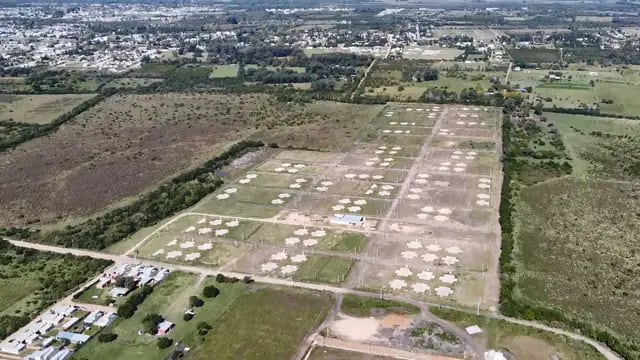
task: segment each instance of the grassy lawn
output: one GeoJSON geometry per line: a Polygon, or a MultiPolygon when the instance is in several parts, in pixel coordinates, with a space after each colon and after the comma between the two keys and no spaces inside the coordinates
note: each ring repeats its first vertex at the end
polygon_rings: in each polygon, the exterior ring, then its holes
{"type": "Polygon", "coordinates": [[[237,77],[238,71],[239,66],[236,64],[230,64],[226,65],[216,65],[213,69],[210,75],[211,78],[222,78],[237,77]]]}
{"type": "Polygon", "coordinates": [[[467,327],[473,325],[479,325],[484,332],[475,336],[481,339],[489,348],[507,351],[517,359],[526,360],[539,360],[552,358],[552,354],[557,354],[563,360],[598,360],[604,358],[596,349],[585,343],[563,336],[527,327],[509,323],[505,321],[474,315],[453,310],[443,309],[433,307],[431,311],[434,315],[452,322],[461,327],[467,327]]]}
{"type": "Polygon", "coordinates": [[[377,310],[383,310],[388,313],[405,314],[415,314],[420,313],[420,309],[413,305],[394,301],[360,297],[353,295],[345,295],[342,301],[341,310],[344,314],[357,317],[365,317],[372,316],[372,311],[377,310]]]}
{"type": "Polygon", "coordinates": [[[356,253],[360,252],[364,247],[367,240],[366,235],[359,233],[335,232],[331,231],[320,243],[318,248],[323,249],[356,253]]]}
{"type": "Polygon", "coordinates": [[[77,299],[74,299],[74,301],[82,303],[86,303],[102,305],[106,305],[110,298],[108,290],[102,289],[98,289],[95,285],[90,287],[83,291],[77,299]]]}
{"type": "Polygon", "coordinates": [[[234,306],[217,321],[202,345],[193,350],[188,359],[197,360],[208,360],[213,358],[223,360],[229,359],[258,360],[276,360],[289,359],[294,355],[305,336],[322,322],[330,310],[332,299],[330,295],[296,290],[287,290],[263,288],[248,292],[238,299],[234,306]]]}
{"type": "Polygon", "coordinates": [[[294,279],[298,281],[317,282],[335,284],[339,284],[343,282],[348,274],[353,264],[353,260],[335,257],[319,255],[313,255],[308,257],[308,260],[300,265],[298,271],[294,274],[294,279]]]}
{"type": "Polygon", "coordinates": [[[74,108],[74,107],[95,96],[94,94],[67,94],[63,95],[0,95],[0,121],[11,119],[16,122],[28,123],[45,124],[50,122],[74,108]]]}

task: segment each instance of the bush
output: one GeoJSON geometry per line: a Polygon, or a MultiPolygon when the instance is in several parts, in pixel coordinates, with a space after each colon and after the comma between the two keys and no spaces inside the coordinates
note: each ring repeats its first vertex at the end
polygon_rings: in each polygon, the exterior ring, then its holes
{"type": "Polygon", "coordinates": [[[208,331],[212,329],[212,326],[206,322],[202,321],[203,322],[199,322],[196,326],[200,335],[205,335],[209,332],[208,331]]]}
{"type": "Polygon", "coordinates": [[[208,286],[206,286],[203,290],[203,296],[207,298],[213,298],[217,297],[220,293],[220,290],[214,286],[212,285],[208,286]]]}
{"type": "Polygon", "coordinates": [[[104,343],[108,343],[114,341],[118,336],[118,335],[113,333],[107,332],[102,332],[104,333],[100,333],[97,338],[99,342],[104,343]]]}
{"type": "Polygon", "coordinates": [[[189,303],[191,307],[200,307],[204,305],[204,301],[198,297],[196,296],[191,296],[189,299],[189,303]]]}
{"type": "Polygon", "coordinates": [[[183,314],[183,320],[186,321],[190,321],[193,317],[194,316],[190,313],[187,313],[183,314]]]}
{"type": "Polygon", "coordinates": [[[163,349],[167,348],[173,344],[173,340],[169,338],[165,337],[160,337],[157,341],[157,346],[159,349],[163,349]]]}

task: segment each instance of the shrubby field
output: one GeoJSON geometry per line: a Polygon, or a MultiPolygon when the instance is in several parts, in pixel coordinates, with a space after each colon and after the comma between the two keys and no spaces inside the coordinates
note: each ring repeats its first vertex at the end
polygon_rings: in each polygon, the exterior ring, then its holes
{"type": "Polygon", "coordinates": [[[289,145],[329,150],[350,145],[355,137],[377,110],[376,106],[324,103],[298,104],[281,102],[266,94],[233,95],[170,93],[146,95],[117,95],[109,98],[65,124],[49,136],[36,138],[0,155],[0,225],[21,225],[51,223],[69,217],[81,218],[106,209],[111,205],[138,195],[171,176],[209,160],[232,143],[247,137],[261,138],[285,146],[289,145]],[[279,130],[286,126],[288,131],[279,130]]]}
{"type": "Polygon", "coordinates": [[[638,340],[634,324],[640,321],[638,304],[634,299],[638,296],[639,248],[635,237],[640,231],[640,189],[637,185],[640,178],[640,160],[637,156],[640,145],[640,126],[637,122],[575,115],[546,114],[546,123],[517,122],[508,129],[509,139],[505,144],[508,158],[505,182],[510,181],[503,196],[512,195],[512,201],[503,199],[501,212],[503,232],[503,310],[506,314],[550,321],[560,320],[607,344],[627,358],[637,358],[638,340]]]}

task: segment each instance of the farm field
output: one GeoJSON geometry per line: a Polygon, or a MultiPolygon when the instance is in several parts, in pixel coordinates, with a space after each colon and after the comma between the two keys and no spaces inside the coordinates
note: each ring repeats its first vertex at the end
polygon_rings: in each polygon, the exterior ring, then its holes
{"type": "Polygon", "coordinates": [[[474,336],[492,349],[499,349],[512,355],[518,359],[527,360],[545,360],[557,356],[563,359],[572,360],[599,360],[604,358],[597,350],[589,345],[577,340],[573,340],[567,337],[499,320],[469,314],[453,310],[439,309],[432,309],[434,315],[450,321],[463,328],[477,324],[484,332],[474,336]]]}
{"type": "Polygon", "coordinates": [[[515,219],[519,252],[516,257],[522,267],[519,273],[518,287],[525,300],[548,307],[558,308],[575,318],[604,327],[630,341],[637,341],[635,329],[629,325],[640,321],[636,316],[639,309],[632,297],[639,285],[635,274],[638,270],[637,254],[640,250],[634,237],[640,230],[640,220],[636,215],[640,210],[637,199],[640,194],[637,184],[639,178],[637,153],[639,144],[640,127],[633,121],[571,115],[548,114],[549,120],[556,124],[572,160],[573,174],[567,177],[557,178],[522,188],[516,200],[515,219]]]}
{"type": "Polygon", "coordinates": [[[0,121],[9,120],[22,123],[46,124],[69,111],[78,105],[96,95],[92,94],[76,94],[54,95],[3,95],[0,95],[0,121]]]}
{"type": "Polygon", "coordinates": [[[321,103],[295,105],[277,102],[268,95],[157,94],[153,95],[119,95],[109,98],[61,127],[50,136],[37,138],[0,155],[0,225],[51,224],[63,218],[68,222],[102,211],[114,204],[125,202],[177,173],[196,166],[213,157],[231,144],[249,136],[282,145],[305,146],[327,150],[331,150],[352,143],[380,106],[321,103]],[[118,174],[118,181],[112,181],[112,174],[118,174]],[[289,127],[287,132],[278,130],[285,126],[289,127]],[[24,178],[32,179],[29,183],[22,183],[24,178]],[[212,119],[212,113],[220,114],[212,119]]]}

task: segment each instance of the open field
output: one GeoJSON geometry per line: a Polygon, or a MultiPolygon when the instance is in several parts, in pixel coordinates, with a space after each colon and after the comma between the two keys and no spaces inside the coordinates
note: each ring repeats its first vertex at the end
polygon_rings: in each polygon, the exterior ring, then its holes
{"type": "Polygon", "coordinates": [[[520,265],[517,286],[524,299],[532,303],[559,309],[571,317],[599,326],[603,326],[631,342],[637,341],[636,330],[630,325],[640,321],[638,303],[633,300],[639,285],[636,274],[639,270],[637,254],[640,250],[634,237],[640,230],[640,219],[637,215],[640,210],[637,199],[640,194],[637,184],[640,177],[637,154],[639,147],[640,126],[634,121],[556,114],[549,114],[549,120],[557,125],[573,166],[573,175],[548,180],[534,185],[523,187],[516,198],[515,214],[516,239],[518,251],[516,258],[520,265]]]}
{"type": "Polygon", "coordinates": [[[240,67],[236,64],[231,64],[227,65],[215,65],[210,75],[211,78],[220,78],[237,77],[238,73],[238,68],[240,67]]]}
{"type": "Polygon", "coordinates": [[[527,69],[511,73],[509,80],[512,85],[522,87],[532,87],[534,97],[542,99],[545,107],[553,107],[576,108],[584,106],[598,106],[601,113],[637,116],[640,108],[633,95],[640,87],[640,72],[636,70],[625,69],[619,70],[609,68],[590,67],[580,70],[574,69],[562,71],[562,79],[551,83],[546,77],[549,73],[548,71],[527,69]]]}
{"type": "Polygon", "coordinates": [[[96,95],[90,94],[67,94],[63,95],[0,95],[0,121],[7,120],[12,120],[16,122],[42,124],[48,123],[69,111],[78,105],[96,95]]]}
{"type": "Polygon", "coordinates": [[[301,291],[272,289],[264,288],[247,293],[240,297],[233,307],[228,311],[217,321],[202,345],[195,349],[189,358],[197,360],[211,359],[211,354],[215,354],[216,359],[277,360],[288,359],[295,355],[299,345],[308,333],[314,330],[324,319],[327,315],[331,306],[331,299],[330,295],[301,291]]]}
{"type": "Polygon", "coordinates": [[[284,145],[306,146],[329,150],[351,144],[380,107],[320,102],[304,105],[281,104],[267,95],[166,94],[149,95],[119,95],[110,98],[62,126],[52,135],[35,139],[0,155],[0,225],[17,225],[51,223],[63,218],[87,216],[103,210],[115,203],[125,201],[173,175],[202,163],[214,156],[231,143],[249,136],[284,145]],[[32,179],[28,184],[22,181],[26,178],[32,179]],[[113,174],[118,174],[117,181],[113,181],[113,174]],[[279,131],[285,125],[289,131],[279,131]],[[214,119],[210,114],[218,114],[214,119]]]}
{"type": "Polygon", "coordinates": [[[502,321],[451,310],[433,308],[432,312],[437,316],[450,321],[463,328],[477,324],[483,332],[474,336],[482,341],[489,349],[496,349],[510,354],[517,359],[528,360],[546,360],[557,356],[562,359],[571,360],[588,360],[605,359],[594,348],[580,341],[574,340],[563,336],[502,321]]]}
{"type": "Polygon", "coordinates": [[[446,48],[423,46],[411,46],[409,47],[405,47],[402,52],[403,58],[409,59],[432,60],[452,60],[463,53],[465,52],[459,49],[451,48],[446,48]]]}

